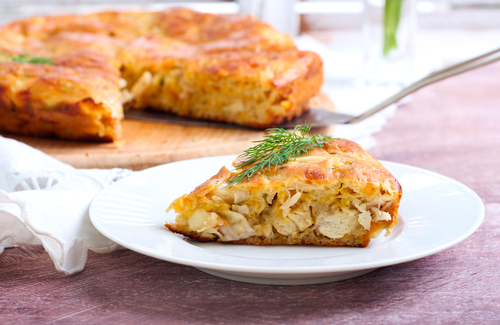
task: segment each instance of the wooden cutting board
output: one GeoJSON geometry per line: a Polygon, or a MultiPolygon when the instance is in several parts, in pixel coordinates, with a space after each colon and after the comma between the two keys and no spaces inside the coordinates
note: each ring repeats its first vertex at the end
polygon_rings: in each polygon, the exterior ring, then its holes
{"type": "MultiPolygon", "coordinates": [[[[38,149],[59,160],[78,168],[127,168],[135,170],[140,170],[170,162],[188,159],[220,155],[239,154],[245,149],[251,146],[253,141],[262,139],[264,131],[239,129],[182,126],[178,125],[130,120],[123,120],[122,125],[123,140],[113,143],[94,143],[40,138],[7,134],[0,135],[17,140],[38,149]]],[[[334,106],[330,99],[324,94],[320,94],[313,99],[314,107],[320,107],[334,111],[334,106]]],[[[314,134],[332,134],[334,126],[314,129],[314,134]]]]}

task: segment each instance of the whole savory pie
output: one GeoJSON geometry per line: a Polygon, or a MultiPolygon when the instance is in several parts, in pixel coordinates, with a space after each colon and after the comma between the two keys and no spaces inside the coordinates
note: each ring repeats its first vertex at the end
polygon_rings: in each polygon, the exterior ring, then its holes
{"type": "Polygon", "coordinates": [[[14,133],[47,136],[54,135],[61,138],[112,141],[120,138],[123,108],[135,109],[144,108],[166,111],[187,117],[207,119],[261,128],[273,126],[289,120],[308,110],[307,101],[318,92],[323,80],[321,59],[315,53],[297,50],[291,38],[275,30],[266,24],[246,16],[205,14],[182,8],[177,8],[158,12],[108,12],[82,16],[70,15],[31,18],[15,22],[0,28],[0,130],[14,133]]]}
{"type": "Polygon", "coordinates": [[[227,243],[257,245],[289,245],[350,246],[365,247],[385,229],[387,236],[397,222],[398,209],[402,193],[401,186],[389,171],[356,143],[343,139],[326,139],[320,146],[312,148],[298,157],[292,158],[284,164],[267,167],[265,163],[255,168],[257,161],[242,167],[241,161],[249,158],[238,158],[233,164],[237,169],[231,172],[224,167],[214,176],[189,193],[176,199],[166,211],[173,210],[178,214],[174,222],[167,223],[166,228],[195,240],[227,243]],[[243,174],[251,168],[255,169],[252,176],[243,174]]]}

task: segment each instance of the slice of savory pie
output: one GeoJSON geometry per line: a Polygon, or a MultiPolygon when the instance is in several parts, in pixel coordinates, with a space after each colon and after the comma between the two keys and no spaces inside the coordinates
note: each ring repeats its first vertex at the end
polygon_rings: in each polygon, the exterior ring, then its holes
{"type": "Polygon", "coordinates": [[[246,155],[235,160],[233,164],[237,169],[233,173],[224,167],[214,176],[199,186],[194,191],[175,200],[166,211],[173,209],[178,213],[175,222],[165,224],[170,230],[200,241],[215,241],[223,243],[258,245],[306,244],[328,246],[352,246],[365,247],[385,229],[387,236],[396,223],[402,191],[398,182],[391,173],[357,144],[349,140],[324,137],[302,138],[284,130],[275,130],[275,134],[268,137],[257,146],[267,145],[267,158],[248,160],[257,157],[257,147],[246,150],[246,155]],[[276,143],[284,140],[283,136],[296,138],[284,146],[272,148],[276,143]],[[290,158],[283,164],[279,164],[280,158],[290,158]]]}

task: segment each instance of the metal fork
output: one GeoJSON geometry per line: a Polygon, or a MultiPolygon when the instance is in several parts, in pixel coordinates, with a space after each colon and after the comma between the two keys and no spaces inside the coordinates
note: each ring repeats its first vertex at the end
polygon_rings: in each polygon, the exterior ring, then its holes
{"type": "Polygon", "coordinates": [[[494,62],[500,60],[500,48],[497,49],[437,71],[411,84],[359,116],[354,116],[346,114],[330,112],[325,110],[312,108],[309,112],[280,126],[284,128],[293,128],[296,124],[301,124],[305,122],[312,123],[314,127],[322,127],[334,124],[353,124],[361,121],[371,116],[408,95],[428,85],[436,82],[494,62]]]}

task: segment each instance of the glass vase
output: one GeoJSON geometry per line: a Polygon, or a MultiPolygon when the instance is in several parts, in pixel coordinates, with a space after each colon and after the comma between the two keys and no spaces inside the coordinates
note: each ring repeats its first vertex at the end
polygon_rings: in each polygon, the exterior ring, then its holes
{"type": "Polygon", "coordinates": [[[409,83],[412,79],[413,66],[414,56],[417,12],[416,11],[416,0],[364,0],[363,33],[364,54],[363,79],[365,84],[378,86],[393,85],[403,86],[409,83]]]}

